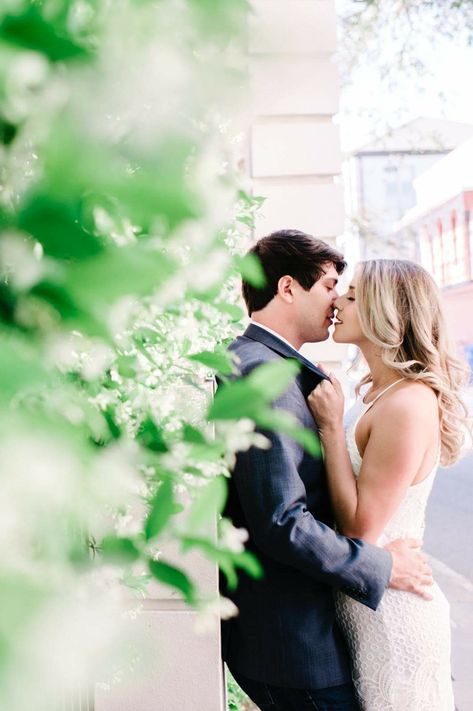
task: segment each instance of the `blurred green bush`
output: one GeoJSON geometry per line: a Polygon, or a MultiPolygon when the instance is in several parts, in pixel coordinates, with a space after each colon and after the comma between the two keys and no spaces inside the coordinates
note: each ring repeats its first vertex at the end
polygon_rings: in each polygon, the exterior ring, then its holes
{"type": "Polygon", "coordinates": [[[233,586],[240,568],[255,576],[262,574],[258,562],[243,549],[243,535],[222,519],[216,536],[215,519],[225,503],[227,476],[237,450],[264,442],[254,431],[254,421],[284,429],[313,447],[313,441],[268,409],[276,380],[282,390],[295,372],[289,364],[239,383],[229,382],[235,367],[224,348],[242,326],[236,286],[241,273],[258,284],[263,279],[258,264],[242,258],[260,201],[239,189],[236,108],[244,100],[246,1],[236,0],[4,0],[0,13],[0,405],[2,559],[0,565],[0,698],[8,711],[52,711],[64,694],[93,680],[111,678],[130,666],[129,629],[120,612],[133,591],[140,598],[153,578],[205,612],[232,611],[230,604],[206,598],[187,566],[185,552],[195,548],[220,566],[233,586]],[[209,409],[215,372],[225,383],[209,409]],[[182,556],[176,561],[166,551],[178,543],[182,556]]]}

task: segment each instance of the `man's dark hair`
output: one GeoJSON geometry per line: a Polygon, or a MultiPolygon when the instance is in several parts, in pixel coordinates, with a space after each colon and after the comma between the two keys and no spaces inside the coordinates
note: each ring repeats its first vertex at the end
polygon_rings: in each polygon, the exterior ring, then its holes
{"type": "Polygon", "coordinates": [[[276,295],[280,278],[286,275],[292,276],[304,290],[308,291],[323,274],[323,264],[332,263],[339,275],[347,267],[342,254],[323,241],[300,231],[287,229],[276,231],[262,238],[248,251],[257,256],[261,263],[267,281],[263,288],[258,288],[243,280],[242,291],[249,315],[265,307],[272,299],[276,295]]]}

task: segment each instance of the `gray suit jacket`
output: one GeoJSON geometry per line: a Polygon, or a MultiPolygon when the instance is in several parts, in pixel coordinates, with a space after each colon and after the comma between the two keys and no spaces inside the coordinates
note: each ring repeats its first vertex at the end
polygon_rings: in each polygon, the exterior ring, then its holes
{"type": "MultiPolygon", "coordinates": [[[[323,461],[308,454],[291,438],[282,434],[260,430],[272,442],[269,451],[255,448],[239,453],[232,477],[225,513],[237,527],[245,527],[250,534],[249,547],[262,563],[265,575],[259,582],[242,574],[237,591],[229,591],[222,580],[222,593],[234,600],[239,609],[239,616],[222,625],[223,656],[230,668],[252,679],[284,687],[299,688],[323,688],[344,683],[350,679],[349,658],[335,619],[334,591],[339,590],[375,610],[389,581],[392,562],[389,552],[359,540],[346,538],[333,531],[333,518],[323,461]]],[[[291,412],[303,426],[316,430],[306,397],[325,375],[311,363],[273,335],[255,325],[251,326],[229,348],[239,357],[241,374],[247,374],[260,364],[289,357],[298,359],[303,365],[301,371],[286,392],[274,402],[273,406],[291,412]]]]}

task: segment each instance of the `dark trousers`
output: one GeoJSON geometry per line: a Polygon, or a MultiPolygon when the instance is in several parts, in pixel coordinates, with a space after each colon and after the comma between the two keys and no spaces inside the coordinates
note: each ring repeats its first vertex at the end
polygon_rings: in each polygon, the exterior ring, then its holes
{"type": "Polygon", "coordinates": [[[284,688],[270,685],[257,681],[249,679],[232,670],[233,675],[238,684],[254,703],[259,707],[260,711],[361,711],[356,698],[354,687],[351,682],[342,685],[321,689],[298,689],[284,688]]]}

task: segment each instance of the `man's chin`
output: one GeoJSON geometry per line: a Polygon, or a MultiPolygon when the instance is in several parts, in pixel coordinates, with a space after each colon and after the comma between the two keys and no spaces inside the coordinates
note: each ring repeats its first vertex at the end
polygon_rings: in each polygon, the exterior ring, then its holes
{"type": "Polygon", "coordinates": [[[324,330],[321,330],[317,333],[308,335],[307,340],[303,342],[305,343],[318,343],[326,340],[329,338],[330,334],[329,328],[328,328],[324,330]]]}

